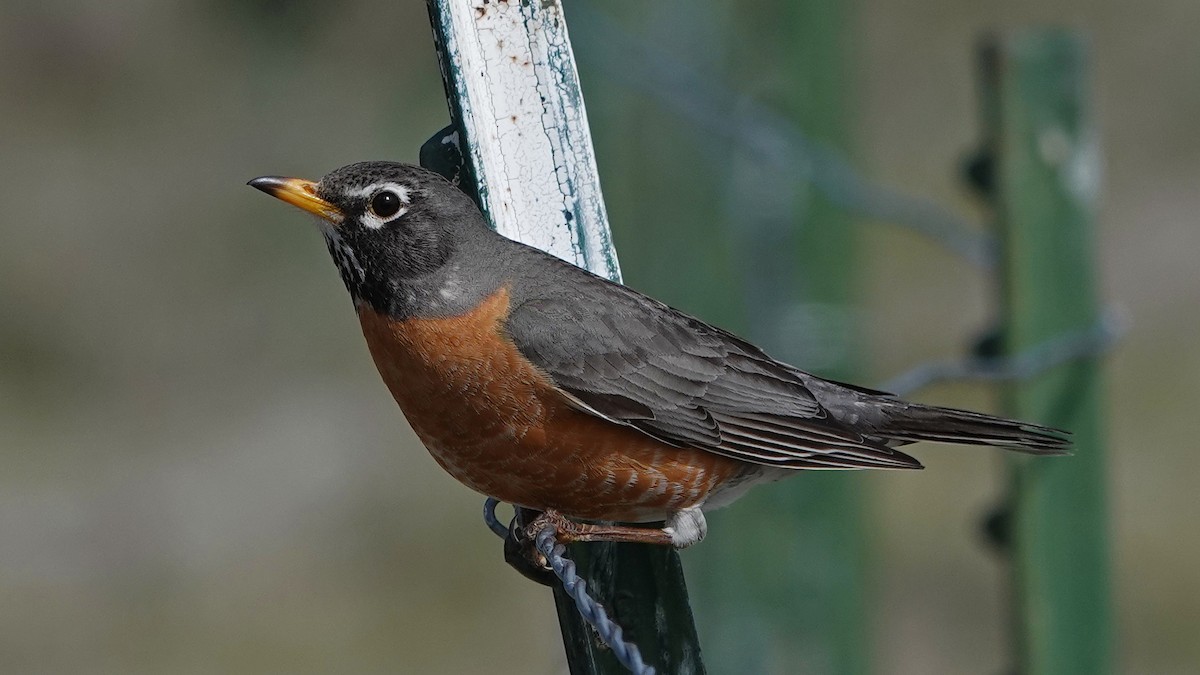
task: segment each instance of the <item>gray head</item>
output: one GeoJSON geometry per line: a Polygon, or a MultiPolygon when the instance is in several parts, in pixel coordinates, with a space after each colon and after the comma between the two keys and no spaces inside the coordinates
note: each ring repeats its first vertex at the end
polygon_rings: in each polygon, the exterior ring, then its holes
{"type": "Polygon", "coordinates": [[[367,303],[379,312],[393,313],[420,300],[417,296],[433,286],[463,242],[489,230],[474,201],[439,175],[416,166],[393,162],[378,161],[352,164],[331,172],[316,183],[303,179],[268,176],[252,179],[248,184],[319,217],[319,224],[340,275],[356,303],[367,303]]]}

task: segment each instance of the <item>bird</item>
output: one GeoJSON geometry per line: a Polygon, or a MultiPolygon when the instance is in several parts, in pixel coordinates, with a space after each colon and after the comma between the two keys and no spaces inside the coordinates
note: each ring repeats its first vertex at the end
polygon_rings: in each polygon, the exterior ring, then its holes
{"type": "Polygon", "coordinates": [[[708,530],[705,512],[730,504],[756,485],[776,481],[807,470],[920,469],[922,463],[899,449],[918,440],[990,446],[1036,455],[1069,455],[1069,432],[981,413],[909,402],[885,392],[819,377],[773,358],[749,341],[629,288],[493,231],[473,199],[437,173],[406,163],[373,160],[338,168],[317,181],[276,176],[257,177],[247,184],[316,216],[329,252],[351,298],[374,365],[409,423],[434,460],[452,477],[481,494],[544,514],[536,523],[552,523],[567,541],[624,541],[686,547],[703,540],[708,530]]]}

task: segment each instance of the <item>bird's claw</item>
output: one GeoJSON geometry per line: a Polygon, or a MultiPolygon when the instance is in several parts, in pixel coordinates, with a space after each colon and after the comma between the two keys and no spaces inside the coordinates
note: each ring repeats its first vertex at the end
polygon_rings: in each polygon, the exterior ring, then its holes
{"type": "Polygon", "coordinates": [[[544,555],[536,547],[536,535],[546,524],[534,526],[542,521],[544,514],[532,515],[538,513],[518,508],[517,514],[510,523],[504,543],[504,553],[506,562],[526,578],[543,585],[551,586],[555,578],[544,555]]]}

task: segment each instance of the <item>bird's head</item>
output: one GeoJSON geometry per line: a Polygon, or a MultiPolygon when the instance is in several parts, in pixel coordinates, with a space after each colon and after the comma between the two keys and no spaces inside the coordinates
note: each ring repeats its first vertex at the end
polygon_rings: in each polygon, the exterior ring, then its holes
{"type": "Polygon", "coordinates": [[[318,181],[265,175],[247,184],[317,216],[331,256],[356,303],[367,302],[381,312],[418,298],[405,298],[420,289],[422,280],[441,271],[467,236],[487,228],[481,214],[470,198],[439,175],[416,166],[393,162],[362,162],[339,168],[318,181]]]}

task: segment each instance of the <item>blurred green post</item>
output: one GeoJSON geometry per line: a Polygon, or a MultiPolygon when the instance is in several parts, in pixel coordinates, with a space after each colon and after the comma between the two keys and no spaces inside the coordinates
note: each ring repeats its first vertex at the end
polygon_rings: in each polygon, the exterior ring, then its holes
{"type": "MultiPolygon", "coordinates": [[[[1062,334],[1088,328],[1100,321],[1093,257],[1093,208],[1099,188],[1097,138],[1090,118],[1085,43],[1077,33],[1060,29],[1035,29],[993,38],[983,49],[985,139],[994,162],[994,197],[1002,244],[1003,346],[1010,355],[1062,334]]],[[[1075,455],[1068,458],[1010,458],[1010,550],[1015,596],[1016,671],[1025,675],[1103,675],[1112,669],[1104,436],[1102,420],[1103,378],[1097,358],[1062,365],[1007,390],[1008,411],[1012,416],[1067,429],[1074,433],[1075,455]]]]}
{"type": "MultiPolygon", "coordinates": [[[[849,675],[867,672],[870,659],[864,610],[864,559],[858,477],[843,472],[807,472],[780,484],[761,487],[712,520],[713,545],[699,547],[689,565],[708,662],[715,672],[806,672],[849,675]]],[[[726,218],[737,253],[749,336],[778,358],[829,377],[852,378],[857,339],[850,304],[854,285],[854,237],[849,217],[815,191],[802,171],[789,174],[736,147],[732,155],[726,218]]],[[[837,0],[777,1],[755,0],[737,5],[734,78],[747,93],[771,105],[817,142],[845,145],[845,6],[837,0]]]]}

